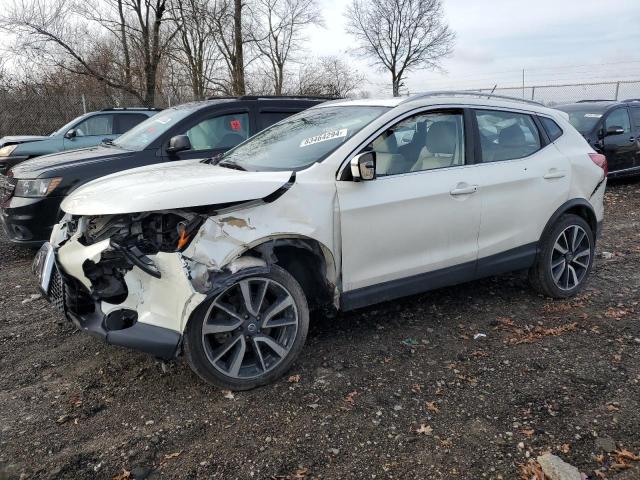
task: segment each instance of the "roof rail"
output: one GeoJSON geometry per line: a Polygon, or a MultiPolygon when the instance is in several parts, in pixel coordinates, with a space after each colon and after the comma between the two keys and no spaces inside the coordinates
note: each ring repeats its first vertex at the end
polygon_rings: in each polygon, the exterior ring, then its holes
{"type": "Polygon", "coordinates": [[[541,106],[545,106],[542,103],[521,98],[495,94],[490,92],[470,91],[466,90],[462,91],[451,90],[453,91],[434,91],[415,94],[410,96],[401,103],[404,103],[418,99],[423,98],[442,96],[467,96],[480,97],[493,98],[541,106]]]}
{"type": "Polygon", "coordinates": [[[607,102],[614,102],[617,100],[611,99],[582,99],[584,100],[579,100],[575,103],[588,103],[607,102]]]}
{"type": "Polygon", "coordinates": [[[622,100],[622,103],[627,103],[640,102],[640,98],[630,98],[632,99],[628,99],[622,100]]]}
{"type": "Polygon", "coordinates": [[[161,108],[153,107],[107,107],[100,110],[101,111],[158,111],[162,110],[161,108]]]}
{"type": "Polygon", "coordinates": [[[248,100],[273,99],[285,99],[318,100],[334,100],[340,98],[333,96],[325,96],[303,95],[244,95],[240,96],[212,96],[207,98],[207,100],[227,99],[248,100]]]}

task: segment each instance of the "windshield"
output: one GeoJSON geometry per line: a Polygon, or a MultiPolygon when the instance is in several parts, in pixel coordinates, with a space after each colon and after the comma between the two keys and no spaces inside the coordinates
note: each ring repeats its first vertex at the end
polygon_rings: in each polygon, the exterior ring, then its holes
{"type": "Polygon", "coordinates": [[[112,142],[112,144],[128,150],[135,150],[133,151],[144,150],[150,144],[180,121],[194,112],[191,108],[174,108],[160,112],[137,125],[120,136],[112,142]]]}
{"type": "Polygon", "coordinates": [[[300,170],[314,163],[322,160],[373,120],[389,110],[389,107],[373,106],[328,106],[307,110],[281,121],[228,152],[221,158],[220,165],[230,164],[237,165],[243,169],[254,171],[269,170],[300,170]]]}
{"type": "Polygon", "coordinates": [[[591,132],[603,115],[606,108],[601,106],[584,104],[586,105],[577,105],[559,106],[555,108],[568,113],[570,123],[582,134],[587,134],[591,132]]]}

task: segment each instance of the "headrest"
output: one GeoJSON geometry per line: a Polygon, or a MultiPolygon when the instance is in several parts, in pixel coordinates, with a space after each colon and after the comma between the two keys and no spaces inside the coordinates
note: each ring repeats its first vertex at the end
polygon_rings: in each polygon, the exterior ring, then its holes
{"type": "Polygon", "coordinates": [[[515,124],[501,130],[498,137],[498,143],[500,146],[513,147],[520,147],[526,143],[525,135],[519,125],[515,124]]]}
{"type": "Polygon", "coordinates": [[[375,152],[380,153],[386,153],[393,154],[397,153],[397,143],[395,135],[391,132],[385,132],[374,140],[372,145],[375,152]]]}
{"type": "Polygon", "coordinates": [[[444,154],[451,155],[455,152],[456,144],[456,127],[453,122],[441,121],[434,122],[429,128],[427,136],[426,145],[428,151],[433,154],[444,154]]]}

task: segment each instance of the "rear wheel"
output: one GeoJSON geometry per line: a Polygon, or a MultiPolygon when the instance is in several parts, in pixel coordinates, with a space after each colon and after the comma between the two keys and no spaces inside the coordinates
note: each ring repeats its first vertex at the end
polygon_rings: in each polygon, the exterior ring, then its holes
{"type": "Polygon", "coordinates": [[[595,244],[594,236],[590,226],[583,218],[573,214],[567,214],[562,216],[554,226],[541,239],[540,251],[535,264],[529,271],[529,278],[534,288],[545,295],[555,298],[566,298],[575,295],[583,288],[593,263],[595,244]]]}
{"type": "Polygon", "coordinates": [[[272,266],[270,272],[256,275],[239,275],[227,286],[210,299],[190,321],[185,334],[185,356],[193,371],[206,381],[221,387],[236,390],[247,390],[274,381],[286,372],[299,354],[304,344],[308,330],[309,316],[308,307],[302,288],[292,276],[280,267],[272,266]]]}

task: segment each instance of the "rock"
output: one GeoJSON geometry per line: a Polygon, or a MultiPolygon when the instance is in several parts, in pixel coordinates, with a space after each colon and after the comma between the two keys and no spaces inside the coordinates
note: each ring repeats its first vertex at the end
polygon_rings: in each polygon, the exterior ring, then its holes
{"type": "Polygon", "coordinates": [[[607,453],[613,452],[617,449],[615,441],[610,437],[600,437],[596,439],[595,444],[597,449],[602,450],[607,453]]]}
{"type": "Polygon", "coordinates": [[[148,467],[141,466],[137,466],[133,468],[132,469],[130,473],[134,480],[143,480],[148,478],[152,471],[152,469],[148,467]]]}
{"type": "Polygon", "coordinates": [[[340,450],[335,448],[330,448],[332,449],[327,450],[334,455],[338,455],[340,452],[340,450]]]}
{"type": "Polygon", "coordinates": [[[614,257],[613,253],[605,251],[603,251],[602,254],[601,253],[603,259],[610,259],[614,257]]]}
{"type": "Polygon", "coordinates": [[[37,300],[41,298],[41,295],[39,294],[32,294],[27,298],[23,299],[21,303],[24,304],[29,303],[35,300],[37,300]]]}
{"type": "Polygon", "coordinates": [[[582,480],[582,476],[577,468],[565,462],[559,457],[549,453],[543,455],[536,458],[546,476],[551,480],[582,480]]]}

